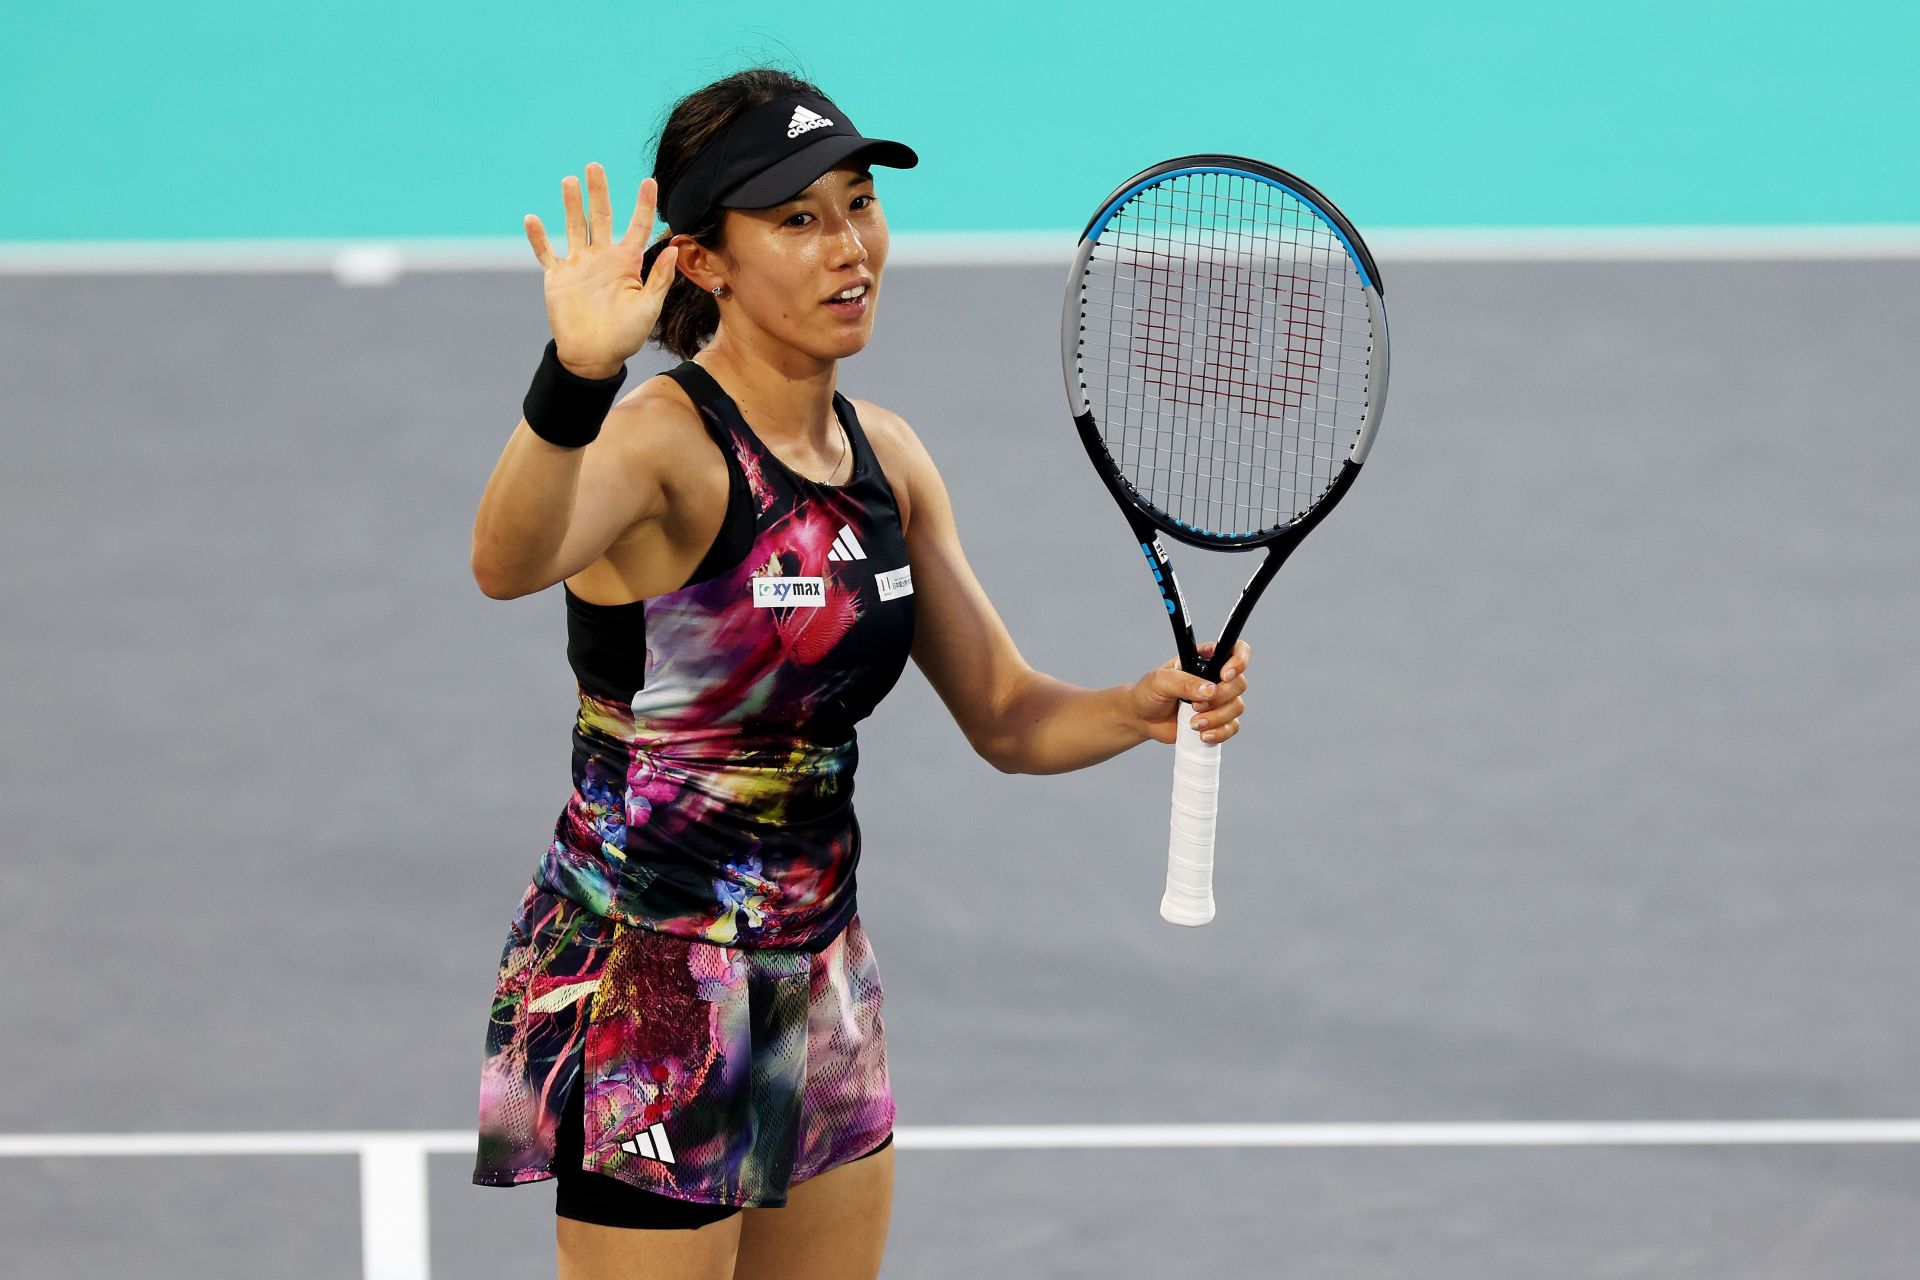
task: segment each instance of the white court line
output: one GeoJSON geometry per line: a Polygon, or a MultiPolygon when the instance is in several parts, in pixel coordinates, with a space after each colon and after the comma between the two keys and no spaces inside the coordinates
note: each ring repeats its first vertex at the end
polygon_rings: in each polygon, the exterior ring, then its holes
{"type": "MultiPolygon", "coordinates": [[[[382,285],[410,272],[539,271],[539,267],[526,240],[506,237],[167,241],[0,242],[0,276],[163,274],[333,274],[341,285],[382,285]]],[[[895,233],[892,239],[887,264],[936,266],[1050,264],[1064,267],[1072,258],[1076,231],[1010,232],[895,233]]]]}
{"type": "Polygon", "coordinates": [[[361,1153],[362,1250],[364,1280],[426,1280],[429,1275],[428,1246],[428,1196],[424,1148],[401,1137],[377,1140],[361,1153]]]}
{"type": "Polygon", "coordinates": [[[1920,1143],[1920,1120],[1815,1121],[1599,1122],[1462,1122],[1037,1126],[954,1126],[901,1129],[895,1142],[910,1149],[965,1150],[1125,1148],[1366,1147],[1795,1144],[1806,1143],[1920,1143]]]}
{"type": "MultiPolygon", "coordinates": [[[[1461,228],[1364,228],[1369,245],[1383,264],[1480,262],[1920,259],[1920,224],[1863,224],[1859,225],[1461,228]]],[[[346,285],[385,285],[410,272],[538,271],[526,240],[510,237],[165,241],[0,242],[0,276],[59,275],[323,273],[346,285]]],[[[1046,231],[894,233],[889,265],[942,266],[1067,265],[1078,229],[1046,231]]]]}
{"type": "MultiPolygon", "coordinates": [[[[1424,1122],[1400,1123],[903,1126],[895,1130],[895,1145],[908,1150],[1041,1150],[1141,1148],[1553,1146],[1920,1143],[1920,1120],[1861,1120],[1591,1122],[1424,1122]]],[[[0,1135],[0,1157],[51,1157],[359,1154],[363,1274],[366,1280],[430,1280],[427,1165],[428,1154],[475,1154],[476,1134],[469,1130],[446,1131],[300,1131],[51,1134],[0,1135]]]]}
{"type": "Polygon", "coordinates": [[[1381,262],[1666,261],[1792,261],[1842,259],[1920,259],[1920,224],[1861,224],[1849,225],[1451,228],[1384,228],[1376,232],[1361,228],[1367,243],[1381,262]]]}
{"type": "MultiPolygon", "coordinates": [[[[1546,1146],[1920,1143],[1920,1119],[1816,1120],[1311,1123],[900,1126],[895,1132],[895,1145],[906,1150],[1019,1150],[1144,1148],[1546,1146]]],[[[477,1136],[470,1130],[445,1131],[311,1131],[42,1134],[0,1135],[0,1157],[43,1158],[47,1157],[359,1154],[407,1149],[429,1154],[472,1154],[477,1136]]]]}

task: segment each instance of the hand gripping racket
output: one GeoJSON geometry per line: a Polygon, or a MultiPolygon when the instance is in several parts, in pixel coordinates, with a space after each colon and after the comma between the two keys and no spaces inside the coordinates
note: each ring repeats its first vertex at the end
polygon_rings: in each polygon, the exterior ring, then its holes
{"type": "MultiPolygon", "coordinates": [[[[1388,377],[1388,332],[1379,271],[1356,229],[1328,199],[1299,178],[1257,160],[1209,153],[1166,160],[1130,178],[1103,201],[1080,236],[1061,319],[1065,384],[1082,443],[1145,554],[1172,626],[1181,665],[1188,672],[1215,682],[1262,591],[1288,556],[1349,489],[1365,460],[1383,409],[1388,377]],[[1243,590],[1208,660],[1202,660],[1160,533],[1195,547],[1221,551],[1266,550],[1265,558],[1243,590]]],[[[1203,742],[1184,705],[1177,728],[1167,880],[1160,914],[1175,924],[1202,925],[1213,919],[1212,868],[1220,744],[1203,742]]]]}

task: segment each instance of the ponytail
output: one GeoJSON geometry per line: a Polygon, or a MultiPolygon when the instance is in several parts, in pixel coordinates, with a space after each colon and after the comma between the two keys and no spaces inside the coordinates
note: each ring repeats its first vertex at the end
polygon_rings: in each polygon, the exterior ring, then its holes
{"type": "MultiPolygon", "coordinates": [[[[714,297],[676,269],[651,337],[656,344],[682,359],[689,359],[710,341],[717,330],[720,318],[718,305],[714,297]]],[[[642,280],[650,275],[655,261],[672,238],[671,232],[648,247],[643,259],[642,280]]],[[[699,243],[715,248],[719,247],[719,231],[717,225],[707,234],[693,236],[699,243]]]]}

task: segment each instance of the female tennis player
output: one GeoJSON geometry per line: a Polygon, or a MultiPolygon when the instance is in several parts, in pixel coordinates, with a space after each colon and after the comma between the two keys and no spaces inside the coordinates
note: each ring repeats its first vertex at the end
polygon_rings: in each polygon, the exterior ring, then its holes
{"type": "Polygon", "coordinates": [[[672,109],[624,237],[614,238],[606,173],[597,163],[563,181],[568,252],[556,257],[537,216],[525,219],[554,333],[476,515],[471,570],[487,596],[506,600],[563,583],[570,663],[580,685],[569,798],[509,927],[485,1045],[475,1183],[498,1186],[554,1178],[561,1280],[652,1277],[849,1280],[878,1274],[891,1211],[893,1103],[888,1084],[879,971],[855,908],[855,731],[913,657],[978,753],[1002,771],[1048,773],[1084,768],[1148,740],[1171,743],[1183,713],[1219,742],[1238,732],[1249,652],[1242,641],[1213,688],[1168,662],[1127,685],[1083,689],[1028,667],[968,565],[940,473],[915,433],[894,412],[836,391],[837,363],[869,343],[889,238],[870,166],[914,166],[910,147],[864,136],[814,85],[773,69],[749,69],[693,92],[672,109]],[[614,403],[628,360],[651,337],[683,362],[614,403]],[[645,250],[658,200],[668,233],[645,250]]]}

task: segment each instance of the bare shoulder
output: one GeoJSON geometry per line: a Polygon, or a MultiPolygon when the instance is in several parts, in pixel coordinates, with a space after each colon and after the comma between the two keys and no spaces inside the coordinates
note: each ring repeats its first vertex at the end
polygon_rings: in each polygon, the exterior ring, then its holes
{"type": "Polygon", "coordinates": [[[611,430],[656,444],[693,432],[704,433],[698,410],[679,383],[662,372],[647,378],[623,395],[611,408],[602,429],[611,430]]]}
{"type": "MultiPolygon", "coordinates": [[[[905,462],[910,454],[924,455],[925,451],[913,429],[898,413],[875,402],[848,396],[870,441],[884,464],[891,463],[896,457],[905,462]]],[[[893,470],[889,465],[889,481],[893,470]]]]}
{"type": "Polygon", "coordinates": [[[690,475],[709,480],[708,472],[725,476],[723,467],[707,465],[720,463],[698,409],[675,380],[662,373],[647,378],[613,405],[602,425],[602,436],[629,474],[642,474],[667,491],[677,488],[676,480],[690,475]]]}
{"type": "Polygon", "coordinates": [[[900,507],[903,532],[910,526],[913,497],[916,492],[925,492],[930,482],[938,477],[931,456],[908,422],[897,413],[877,403],[848,396],[900,507]]]}

